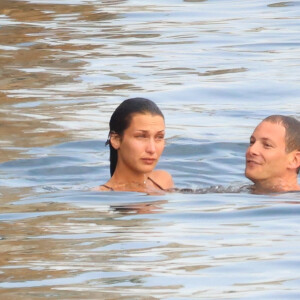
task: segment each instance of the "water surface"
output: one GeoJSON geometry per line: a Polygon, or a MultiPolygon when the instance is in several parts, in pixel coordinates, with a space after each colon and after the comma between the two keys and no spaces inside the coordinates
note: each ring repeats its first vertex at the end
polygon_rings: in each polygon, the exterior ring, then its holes
{"type": "Polygon", "coordinates": [[[299,299],[300,193],[269,195],[252,195],[240,187],[250,184],[243,176],[245,151],[253,129],[261,119],[271,114],[282,114],[300,117],[299,86],[299,1],[282,2],[269,0],[235,2],[231,0],[98,1],[72,0],[1,0],[0,7],[0,215],[0,299],[267,299],[299,299]],[[158,196],[151,196],[139,193],[97,193],[89,189],[106,181],[109,177],[108,150],[104,145],[108,131],[108,123],[111,113],[123,99],[138,96],[148,97],[158,103],[165,115],[167,126],[167,146],[158,167],[169,170],[178,188],[198,189],[198,193],[174,193],[158,196]]]}

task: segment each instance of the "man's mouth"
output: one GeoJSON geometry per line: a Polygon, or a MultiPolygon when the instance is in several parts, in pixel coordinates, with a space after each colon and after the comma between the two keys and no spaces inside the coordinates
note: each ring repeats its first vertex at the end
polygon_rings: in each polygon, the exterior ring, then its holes
{"type": "Polygon", "coordinates": [[[248,159],[246,160],[247,164],[253,165],[252,164],[256,165],[260,165],[263,164],[258,161],[252,159],[248,159]]]}

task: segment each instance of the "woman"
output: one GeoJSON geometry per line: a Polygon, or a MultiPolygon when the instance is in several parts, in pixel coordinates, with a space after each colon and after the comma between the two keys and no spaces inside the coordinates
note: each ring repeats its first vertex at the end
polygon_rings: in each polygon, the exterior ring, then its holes
{"type": "Polygon", "coordinates": [[[141,98],[133,98],[123,101],[112,114],[109,125],[110,125],[109,138],[107,142],[110,148],[110,168],[111,178],[104,184],[99,187],[98,190],[105,191],[121,191],[154,192],[167,190],[173,188],[173,181],[171,176],[168,172],[161,170],[154,170],[155,167],[164,149],[165,143],[164,134],[165,136],[165,128],[164,117],[162,113],[155,103],[147,99],[141,98]]]}

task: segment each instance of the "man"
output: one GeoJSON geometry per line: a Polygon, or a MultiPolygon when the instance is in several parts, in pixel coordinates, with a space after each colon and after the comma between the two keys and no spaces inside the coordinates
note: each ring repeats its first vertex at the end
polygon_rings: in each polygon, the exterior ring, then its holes
{"type": "Polygon", "coordinates": [[[245,176],[254,183],[253,188],[253,193],[283,192],[292,191],[300,191],[300,186],[298,183],[298,175],[300,167],[300,122],[294,118],[280,115],[273,115],[264,119],[255,129],[250,139],[250,144],[246,152],[246,161],[245,176]]]}

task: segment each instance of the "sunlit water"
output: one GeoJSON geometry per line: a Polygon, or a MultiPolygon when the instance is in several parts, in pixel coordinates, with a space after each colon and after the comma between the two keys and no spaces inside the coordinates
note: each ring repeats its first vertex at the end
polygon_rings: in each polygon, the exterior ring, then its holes
{"type": "Polygon", "coordinates": [[[300,117],[299,52],[300,2],[209,0],[122,1],[70,0],[1,0],[0,5],[0,148],[0,299],[281,299],[300,299],[300,194],[294,193],[261,196],[250,194],[246,187],[250,182],[243,177],[245,151],[252,130],[263,117],[278,113],[300,117]],[[122,100],[137,96],[144,96],[156,101],[165,114],[167,129],[167,145],[158,167],[168,170],[173,176],[176,186],[187,191],[154,196],[138,193],[92,192],[91,188],[105,182],[109,176],[108,150],[104,145],[108,131],[108,123],[111,113],[122,100]]]}

